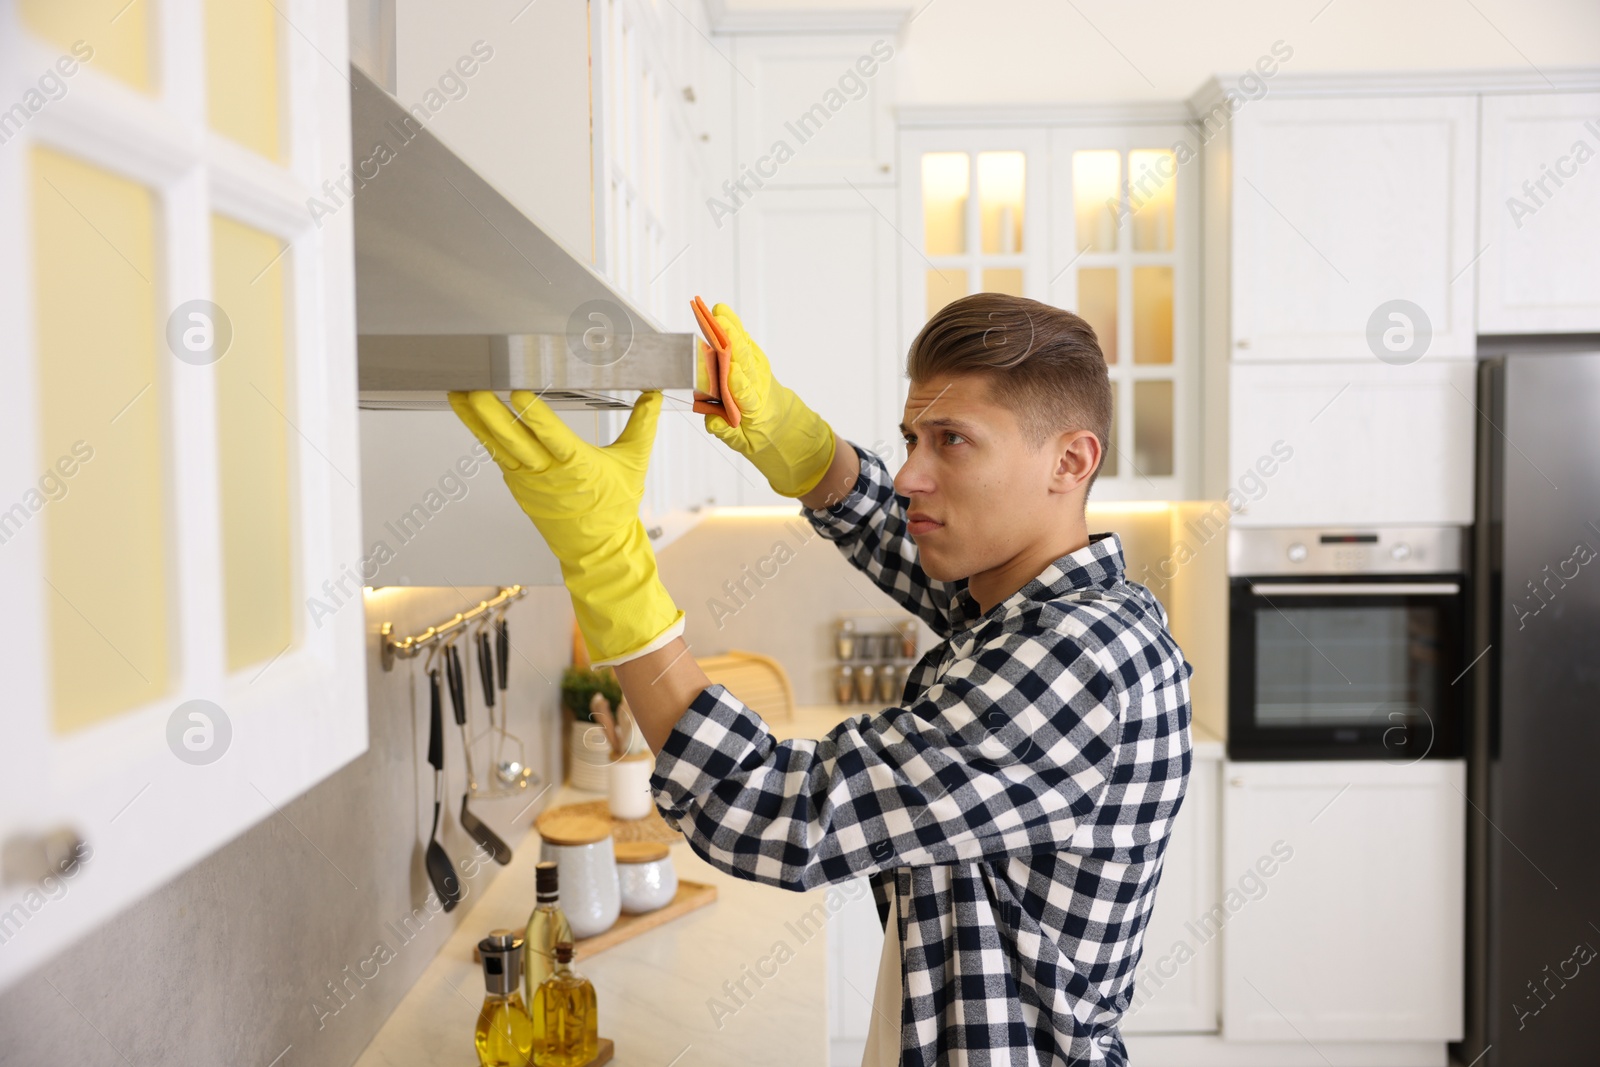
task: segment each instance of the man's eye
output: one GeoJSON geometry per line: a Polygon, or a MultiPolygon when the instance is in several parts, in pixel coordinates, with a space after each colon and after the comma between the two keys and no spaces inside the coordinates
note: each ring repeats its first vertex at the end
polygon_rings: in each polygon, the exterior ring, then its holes
{"type": "Polygon", "coordinates": [[[946,431],[945,435],[947,444],[961,443],[964,439],[961,435],[952,431],[946,431]]]}
{"type": "Polygon", "coordinates": [[[905,435],[903,438],[903,442],[908,449],[914,447],[916,443],[916,437],[913,435],[905,435]]]}

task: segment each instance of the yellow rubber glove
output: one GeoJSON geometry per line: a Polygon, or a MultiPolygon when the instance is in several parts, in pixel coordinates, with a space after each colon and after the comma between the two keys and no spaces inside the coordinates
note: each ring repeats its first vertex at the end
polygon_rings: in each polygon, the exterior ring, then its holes
{"type": "Polygon", "coordinates": [[[752,462],[779,494],[798,499],[820,483],[834,457],[835,437],[832,428],[792,391],[775,380],[767,357],[751,339],[734,311],[723,302],[712,307],[713,317],[721,324],[728,336],[731,353],[729,385],[742,415],[739,427],[733,427],[719,414],[706,415],[706,429],[752,462]]]}
{"type": "Polygon", "coordinates": [[[662,400],[661,392],[645,392],[636,403],[626,426],[613,444],[600,448],[583,441],[542,401],[529,391],[512,391],[512,412],[492,391],[450,392],[451,407],[496,460],[517,503],[532,520],[558,560],[594,667],[623,662],[652,651],[682,633],[684,616],[659,580],[655,557],[638,511],[662,400]]]}

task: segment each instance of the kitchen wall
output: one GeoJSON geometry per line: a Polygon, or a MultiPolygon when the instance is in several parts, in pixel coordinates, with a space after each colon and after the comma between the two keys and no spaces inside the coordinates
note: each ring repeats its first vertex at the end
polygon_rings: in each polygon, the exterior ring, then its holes
{"type": "MultiPolygon", "coordinates": [[[[1293,51],[1281,69],[1298,72],[1504,68],[1525,71],[1594,63],[1600,56],[1600,7],[1589,0],[1476,0],[1470,5],[1451,0],[1417,0],[1401,4],[1378,0],[1217,0],[1201,4],[1175,0],[1148,0],[1135,4],[1064,4],[1054,0],[917,0],[907,5],[915,14],[896,49],[896,93],[899,104],[1080,103],[1184,100],[1214,73],[1239,73],[1251,67],[1280,39],[1293,51]]],[[[786,8],[847,10],[883,8],[883,0],[729,0],[721,6],[730,14],[786,8]]]]}
{"type": "MultiPolygon", "coordinates": [[[[907,614],[848,563],[835,545],[816,534],[795,508],[717,509],[659,553],[659,574],[686,614],[685,637],[694,656],[703,657],[737,649],[773,656],[789,671],[797,704],[832,703],[833,633],[840,616],[855,618],[860,629],[881,629],[907,614]]],[[[1122,541],[1129,578],[1151,587],[1167,608],[1172,632],[1196,670],[1190,685],[1196,720],[1220,737],[1225,731],[1227,586],[1224,533],[1227,507],[1215,502],[1091,504],[1089,529],[1115,531],[1122,541]]],[[[919,651],[926,651],[939,639],[920,623],[919,651]]]]}
{"type": "MultiPolygon", "coordinates": [[[[90,935],[0,996],[0,1065],[22,1067],[68,1061],[80,1067],[211,1063],[253,1067],[340,1067],[353,1062],[457,924],[471,921],[472,892],[487,888],[497,867],[465,879],[467,898],[448,916],[422,907],[431,891],[422,860],[432,816],[433,774],[427,763],[428,703],[420,659],[385,674],[377,664],[376,629],[387,620],[402,634],[419,631],[492,593],[493,589],[384,589],[367,594],[369,747],[365,754],[90,935]]],[[[512,605],[508,617],[512,643],[510,730],[523,736],[535,769],[548,783],[559,768],[559,673],[570,660],[571,607],[565,588],[546,586],[512,605]]],[[[439,839],[458,866],[473,857],[475,844],[455,823],[464,784],[460,739],[445,703],[446,803],[439,839]]],[[[472,808],[515,848],[542,804],[520,799],[475,803],[472,808]]],[[[470,1060],[470,1034],[462,1034],[463,1063],[470,1060]]],[[[484,727],[481,703],[473,704],[478,730],[484,727]]]]}

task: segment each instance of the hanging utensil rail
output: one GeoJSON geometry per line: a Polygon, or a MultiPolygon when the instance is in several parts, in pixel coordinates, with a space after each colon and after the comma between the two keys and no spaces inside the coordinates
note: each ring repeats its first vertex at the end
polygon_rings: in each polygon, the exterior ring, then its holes
{"type": "Polygon", "coordinates": [[[526,595],[529,588],[520,584],[501,588],[496,595],[445,621],[428,628],[421,633],[398,640],[394,637],[393,623],[385,622],[380,629],[381,646],[380,653],[382,666],[385,671],[392,670],[396,659],[411,659],[421,654],[429,645],[449,638],[477,619],[500,609],[526,595]]]}

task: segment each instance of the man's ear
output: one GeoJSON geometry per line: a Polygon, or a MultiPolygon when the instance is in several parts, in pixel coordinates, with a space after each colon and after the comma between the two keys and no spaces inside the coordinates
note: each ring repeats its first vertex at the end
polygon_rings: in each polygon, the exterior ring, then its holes
{"type": "Polygon", "coordinates": [[[1056,465],[1051,477],[1051,492],[1070,493],[1086,482],[1101,462],[1101,447],[1098,439],[1090,429],[1063,432],[1054,439],[1053,448],[1056,458],[1056,465]]]}

